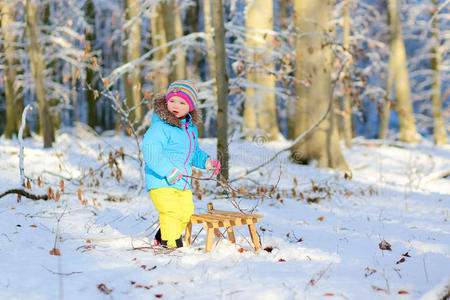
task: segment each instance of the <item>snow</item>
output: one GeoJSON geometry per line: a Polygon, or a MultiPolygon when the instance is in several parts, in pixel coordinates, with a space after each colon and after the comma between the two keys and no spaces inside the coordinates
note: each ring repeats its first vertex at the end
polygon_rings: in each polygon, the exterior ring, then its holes
{"type": "MultiPolygon", "coordinates": [[[[356,138],[351,149],[343,148],[345,157],[352,171],[348,180],[341,172],[289,163],[289,153],[283,153],[272,162],[246,179],[229,183],[234,188],[255,192],[255,182],[267,188],[275,186],[278,191],[271,197],[237,198],[236,202],[243,209],[255,209],[254,213],[265,215],[256,226],[263,248],[256,252],[252,249],[247,226],[235,227],[236,245],[225,239],[215,239],[211,253],[204,253],[206,235],[201,225],[193,225],[193,246],[167,251],[148,248],[155,231],[158,216],[147,193],[137,191],[140,179],[139,166],[136,160],[137,144],[132,138],[124,136],[96,135],[80,128],[60,131],[53,149],[41,149],[42,141],[36,136],[24,140],[24,174],[31,179],[32,193],[45,194],[49,187],[62,193],[60,201],[36,201],[25,198],[18,202],[15,193],[0,198],[0,299],[201,299],[439,299],[448,292],[450,281],[450,186],[448,178],[442,178],[442,174],[450,169],[450,146],[436,147],[426,141],[418,145],[356,138]],[[116,166],[107,164],[109,152],[119,151],[122,146],[126,155],[123,160],[119,155],[116,161],[124,176],[118,181],[110,176],[111,171],[117,173],[116,166]],[[389,242],[392,250],[381,250],[379,244],[383,241],[389,242]],[[85,205],[78,198],[78,191],[81,187],[85,205]],[[61,252],[60,256],[49,254],[55,247],[61,252]],[[115,196],[123,201],[107,201],[108,196],[115,196]],[[64,177],[64,194],[59,185],[64,177]],[[37,187],[38,176],[43,183],[37,187]]],[[[255,145],[244,141],[233,141],[230,145],[230,179],[236,178],[289,145],[288,140],[255,145]]],[[[19,141],[0,138],[0,193],[19,184],[19,141]]],[[[201,199],[195,198],[196,213],[205,212],[207,203],[211,201],[216,209],[235,210],[231,197],[215,194],[215,182],[200,180],[201,199]]],[[[201,147],[210,154],[215,154],[216,143],[215,139],[201,139],[201,147]]],[[[209,177],[204,171],[196,176],[209,177]]]]}

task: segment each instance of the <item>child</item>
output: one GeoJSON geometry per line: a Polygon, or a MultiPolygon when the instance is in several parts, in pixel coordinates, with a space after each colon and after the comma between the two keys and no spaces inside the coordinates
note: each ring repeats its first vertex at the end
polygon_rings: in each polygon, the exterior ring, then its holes
{"type": "Polygon", "coordinates": [[[153,103],[154,111],[151,127],[145,133],[142,145],[145,163],[145,181],[146,187],[155,206],[159,212],[160,230],[156,235],[154,242],[155,246],[160,243],[167,247],[183,247],[181,236],[194,211],[193,197],[191,190],[191,179],[182,175],[192,176],[192,166],[203,169],[214,170],[214,176],[218,174],[220,167],[220,162],[212,159],[198,146],[198,133],[196,124],[201,120],[196,109],[198,98],[197,91],[192,82],[185,80],[179,80],[174,82],[168,87],[167,94],[155,98],[153,103]]]}

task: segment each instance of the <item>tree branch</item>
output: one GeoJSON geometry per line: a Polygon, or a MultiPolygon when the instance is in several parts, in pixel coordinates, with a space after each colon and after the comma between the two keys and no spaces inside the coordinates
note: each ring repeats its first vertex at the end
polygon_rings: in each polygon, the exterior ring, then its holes
{"type": "Polygon", "coordinates": [[[32,200],[47,200],[49,199],[47,194],[41,195],[37,195],[30,193],[27,191],[23,189],[10,189],[0,194],[0,198],[1,198],[9,194],[16,194],[21,195],[32,200]]]}

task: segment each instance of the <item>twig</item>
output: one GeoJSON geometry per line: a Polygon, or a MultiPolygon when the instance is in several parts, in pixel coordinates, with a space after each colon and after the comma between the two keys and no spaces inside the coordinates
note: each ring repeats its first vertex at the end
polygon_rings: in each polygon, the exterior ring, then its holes
{"type": "Polygon", "coordinates": [[[424,271],[427,283],[429,283],[429,278],[427,272],[425,261],[425,255],[423,255],[422,260],[423,258],[423,263],[424,271]]]}
{"type": "Polygon", "coordinates": [[[75,272],[77,271],[73,272],[67,273],[56,272],[44,266],[41,266],[45,269],[53,274],[61,276],[68,276],[76,274],[80,274],[84,272],[79,271],[81,272],[75,272]]]}
{"type": "Polygon", "coordinates": [[[18,136],[20,145],[19,156],[19,161],[20,177],[20,181],[22,186],[25,186],[24,164],[23,159],[24,159],[23,150],[23,133],[26,123],[26,116],[27,112],[32,110],[32,107],[28,104],[23,111],[22,116],[22,121],[18,136]]]}
{"type": "Polygon", "coordinates": [[[0,194],[0,198],[1,198],[9,194],[18,194],[26,197],[32,200],[47,200],[49,199],[47,194],[41,195],[36,195],[29,192],[23,189],[10,189],[0,194]]]}

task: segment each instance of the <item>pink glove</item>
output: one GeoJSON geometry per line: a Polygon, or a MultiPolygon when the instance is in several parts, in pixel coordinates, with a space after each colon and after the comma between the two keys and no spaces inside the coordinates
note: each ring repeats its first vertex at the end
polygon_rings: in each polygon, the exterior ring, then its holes
{"type": "Polygon", "coordinates": [[[214,160],[210,158],[208,158],[205,165],[206,169],[210,170],[214,170],[213,173],[214,176],[217,176],[219,172],[221,166],[220,161],[214,160]]]}
{"type": "Polygon", "coordinates": [[[172,172],[167,178],[167,180],[171,186],[172,185],[175,184],[177,181],[183,177],[183,174],[176,168],[174,168],[172,172]]]}

